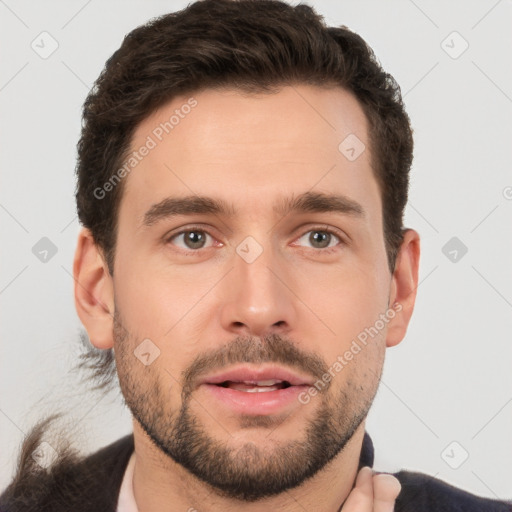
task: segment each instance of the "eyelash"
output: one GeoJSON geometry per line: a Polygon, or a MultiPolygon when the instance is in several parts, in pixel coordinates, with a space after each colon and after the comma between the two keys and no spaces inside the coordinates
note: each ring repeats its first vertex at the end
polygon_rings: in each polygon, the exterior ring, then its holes
{"type": "MultiPolygon", "coordinates": [[[[335,237],[339,240],[338,244],[332,247],[316,249],[316,252],[325,254],[329,254],[339,249],[339,245],[346,245],[344,238],[335,230],[331,228],[321,226],[317,226],[309,229],[299,236],[296,240],[300,239],[306,234],[317,231],[318,232],[327,233],[335,237]]],[[[179,236],[191,232],[196,232],[205,233],[213,239],[215,239],[215,237],[202,227],[192,226],[184,230],[173,234],[165,238],[164,243],[170,243],[179,236]]],[[[186,249],[178,248],[182,251],[186,251],[182,254],[191,255],[199,254],[203,248],[195,249],[186,249]]],[[[209,249],[213,247],[208,247],[205,249],[209,249]]]]}

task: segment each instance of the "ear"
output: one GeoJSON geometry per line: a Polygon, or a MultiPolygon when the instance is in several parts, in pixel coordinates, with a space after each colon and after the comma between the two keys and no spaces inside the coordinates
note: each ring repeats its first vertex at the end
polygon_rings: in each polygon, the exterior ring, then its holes
{"type": "Polygon", "coordinates": [[[415,230],[407,229],[404,233],[403,240],[398,253],[395,267],[391,281],[389,303],[396,313],[395,317],[388,323],[386,339],[386,346],[391,347],[400,343],[405,336],[409,322],[413,312],[416,296],[416,292],[418,284],[418,273],[420,253],[420,240],[419,235],[415,230]]]}
{"type": "Polygon", "coordinates": [[[83,228],[79,234],[73,265],[75,306],[79,317],[87,331],[91,344],[100,349],[108,349],[113,347],[113,326],[114,304],[113,281],[103,257],[102,253],[96,245],[89,229],[83,228]]]}

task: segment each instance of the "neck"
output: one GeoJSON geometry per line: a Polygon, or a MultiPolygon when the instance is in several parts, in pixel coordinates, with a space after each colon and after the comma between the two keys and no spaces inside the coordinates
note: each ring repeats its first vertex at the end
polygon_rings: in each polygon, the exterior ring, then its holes
{"type": "Polygon", "coordinates": [[[270,510],[291,512],[309,510],[321,512],[338,512],[353,487],[357,473],[364,434],[365,421],[361,424],[343,450],[325,468],[298,487],[272,497],[249,503],[221,496],[212,487],[198,479],[156,447],[138,423],[134,420],[134,437],[136,458],[133,479],[134,494],[139,512],[205,511],[212,512],[233,512],[242,509],[248,512],[261,512],[270,510]]]}

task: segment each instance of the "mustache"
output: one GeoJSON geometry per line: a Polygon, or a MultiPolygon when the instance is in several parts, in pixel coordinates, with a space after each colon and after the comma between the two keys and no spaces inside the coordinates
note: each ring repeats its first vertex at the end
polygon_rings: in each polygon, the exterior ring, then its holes
{"type": "Polygon", "coordinates": [[[300,349],[289,339],[273,333],[262,337],[240,336],[231,342],[219,348],[204,352],[197,356],[182,374],[184,394],[190,393],[199,379],[208,373],[213,372],[238,363],[250,363],[254,364],[271,363],[280,363],[287,367],[295,369],[319,379],[328,372],[329,367],[320,357],[312,352],[300,349]]]}

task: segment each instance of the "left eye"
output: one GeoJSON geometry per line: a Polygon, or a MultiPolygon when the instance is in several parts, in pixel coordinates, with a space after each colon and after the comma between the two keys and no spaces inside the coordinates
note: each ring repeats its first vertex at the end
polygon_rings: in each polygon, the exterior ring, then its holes
{"type": "Polygon", "coordinates": [[[168,241],[172,242],[179,247],[186,250],[189,249],[200,249],[205,248],[206,244],[208,240],[213,240],[211,236],[204,231],[200,230],[189,230],[176,234],[168,241]],[[181,241],[181,243],[176,243],[177,239],[181,241]]]}
{"type": "Polygon", "coordinates": [[[303,243],[305,242],[311,244],[312,247],[318,249],[323,249],[333,247],[342,241],[341,239],[335,234],[325,230],[311,230],[300,237],[298,241],[303,243]]]}

